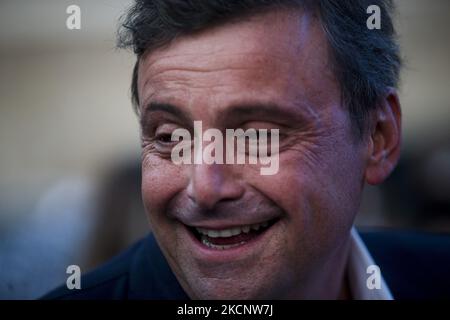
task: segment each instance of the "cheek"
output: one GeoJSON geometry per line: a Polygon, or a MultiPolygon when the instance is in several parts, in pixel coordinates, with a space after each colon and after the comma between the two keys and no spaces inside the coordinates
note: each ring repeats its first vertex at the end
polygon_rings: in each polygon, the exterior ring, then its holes
{"type": "Polygon", "coordinates": [[[279,172],[273,176],[254,176],[252,182],[253,186],[283,209],[287,215],[284,235],[288,247],[298,251],[299,242],[302,246],[305,250],[315,247],[320,242],[324,248],[343,235],[350,227],[358,208],[362,187],[361,180],[363,176],[357,150],[349,145],[335,143],[334,147],[320,153],[314,159],[305,157],[302,153],[290,151],[280,155],[280,161],[279,172]]]}
{"type": "Polygon", "coordinates": [[[142,165],[142,197],[147,214],[152,222],[156,219],[159,219],[165,217],[166,206],[172,198],[175,195],[184,187],[185,181],[182,167],[175,165],[169,160],[162,159],[155,156],[150,155],[143,158],[142,165]]]}

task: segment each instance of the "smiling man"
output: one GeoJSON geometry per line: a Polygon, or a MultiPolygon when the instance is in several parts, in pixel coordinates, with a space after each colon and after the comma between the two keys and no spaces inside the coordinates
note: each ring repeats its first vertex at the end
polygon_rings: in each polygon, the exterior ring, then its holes
{"type": "Polygon", "coordinates": [[[137,76],[138,106],[142,124],[142,195],[153,232],[170,266],[185,292],[193,298],[336,298],[347,293],[344,275],[350,248],[350,231],[359,203],[364,182],[378,183],[388,175],[397,161],[399,147],[400,111],[395,91],[389,87],[378,96],[377,108],[368,110],[362,133],[354,130],[357,125],[342,102],[339,81],[333,71],[327,38],[317,12],[301,8],[294,10],[273,7],[254,14],[250,14],[179,37],[162,47],[144,52],[139,61],[137,76]],[[169,138],[173,130],[180,128],[192,128],[194,120],[202,121],[204,128],[252,128],[279,129],[279,172],[272,176],[262,176],[256,165],[176,165],[171,161],[170,152],[174,144],[169,138]]]}
{"type": "Polygon", "coordinates": [[[376,263],[352,226],[359,207],[364,184],[379,184],[390,175],[399,158],[401,134],[401,111],[396,89],[399,75],[400,61],[390,14],[391,1],[357,1],[246,0],[232,1],[200,0],[138,0],[127,15],[120,33],[120,46],[133,48],[137,56],[132,85],[133,99],[141,122],[142,156],[142,196],[153,234],[109,264],[82,279],[82,290],[76,292],[63,290],[53,295],[62,298],[169,298],[216,299],[389,299],[393,296],[380,274],[374,274],[375,288],[369,285],[367,269],[376,263]],[[229,129],[277,130],[280,136],[276,154],[280,165],[275,175],[261,175],[261,163],[222,164],[199,162],[188,164],[175,163],[170,155],[179,142],[172,136],[178,128],[194,134],[194,121],[201,122],[203,130],[214,129],[224,133],[229,129]],[[368,6],[376,4],[381,8],[381,30],[368,30],[366,23],[368,6]]]}

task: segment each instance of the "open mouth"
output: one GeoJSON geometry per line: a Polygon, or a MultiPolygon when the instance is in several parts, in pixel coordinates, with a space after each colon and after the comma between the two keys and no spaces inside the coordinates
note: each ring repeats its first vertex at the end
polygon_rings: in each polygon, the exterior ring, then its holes
{"type": "Polygon", "coordinates": [[[260,223],[240,226],[224,229],[211,229],[187,226],[189,230],[201,244],[211,249],[224,250],[233,248],[247,244],[247,243],[256,239],[276,223],[280,219],[276,218],[271,220],[260,223]]]}

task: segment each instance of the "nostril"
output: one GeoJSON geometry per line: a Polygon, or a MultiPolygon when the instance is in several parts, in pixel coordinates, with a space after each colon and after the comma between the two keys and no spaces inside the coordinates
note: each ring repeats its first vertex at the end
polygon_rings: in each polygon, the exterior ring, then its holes
{"type": "Polygon", "coordinates": [[[217,164],[200,164],[192,166],[191,176],[187,190],[188,197],[199,206],[209,209],[213,208],[218,202],[223,201],[236,200],[242,197],[245,192],[245,189],[240,178],[239,180],[232,171],[234,166],[229,166],[217,164]]]}

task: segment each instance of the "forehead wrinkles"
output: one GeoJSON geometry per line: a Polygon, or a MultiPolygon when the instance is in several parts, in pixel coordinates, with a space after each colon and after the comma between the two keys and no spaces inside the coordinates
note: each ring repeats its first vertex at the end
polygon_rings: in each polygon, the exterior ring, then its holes
{"type": "Polygon", "coordinates": [[[163,90],[165,86],[170,89],[209,86],[226,86],[234,81],[245,87],[246,82],[250,84],[269,78],[274,89],[283,82],[298,83],[298,87],[308,87],[309,95],[317,82],[323,82],[325,78],[333,78],[327,65],[328,61],[325,36],[318,20],[306,14],[295,14],[296,21],[292,22],[292,14],[285,15],[284,20],[268,17],[252,22],[243,22],[206,31],[199,35],[182,37],[168,47],[150,52],[140,60],[138,88],[140,95],[140,101],[148,100],[156,91],[163,90]],[[220,75],[211,82],[211,75],[220,75]],[[240,26],[239,33],[234,29],[240,26]]]}
{"type": "Polygon", "coordinates": [[[168,88],[173,89],[179,86],[186,86],[193,89],[206,87],[210,88],[217,87],[228,86],[232,84],[242,87],[255,82],[263,82],[270,78],[272,85],[288,75],[290,68],[290,62],[280,57],[274,55],[270,56],[263,54],[246,54],[217,54],[213,56],[207,55],[199,55],[191,60],[183,59],[183,55],[173,56],[169,58],[164,58],[150,65],[146,68],[142,65],[142,71],[144,78],[141,84],[141,89],[146,89],[146,87],[152,87],[155,89],[163,89],[168,88]]]}

